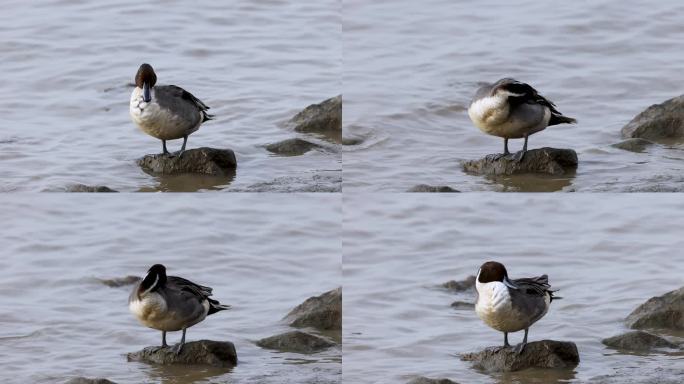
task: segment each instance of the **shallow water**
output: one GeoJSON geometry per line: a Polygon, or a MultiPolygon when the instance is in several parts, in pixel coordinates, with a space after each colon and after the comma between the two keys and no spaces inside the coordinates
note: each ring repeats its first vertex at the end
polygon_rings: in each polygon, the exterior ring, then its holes
{"type": "MultiPolygon", "coordinates": [[[[123,0],[95,3],[72,0],[4,1],[0,19],[0,48],[4,54],[0,66],[0,113],[2,120],[0,139],[0,191],[61,191],[74,184],[105,185],[119,191],[162,190],[332,191],[341,189],[341,158],[337,144],[327,141],[322,137],[302,136],[325,147],[294,158],[273,156],[261,146],[296,136],[284,123],[300,110],[340,93],[341,49],[340,4],[337,0],[314,1],[251,1],[172,3],[162,1],[144,2],[123,0]],[[129,118],[128,108],[133,78],[141,62],[149,62],[155,67],[159,84],[176,84],[186,89],[209,105],[217,120],[206,123],[188,139],[188,148],[207,146],[234,149],[239,160],[235,178],[189,178],[168,180],[147,175],[134,162],[145,154],[161,153],[161,142],[141,132],[129,118]]],[[[169,150],[178,150],[183,140],[169,142],[169,150]]]]}
{"type": "MultiPolygon", "coordinates": [[[[542,2],[529,0],[509,2],[491,0],[485,1],[455,2],[446,0],[374,2],[352,0],[344,2],[344,135],[366,138],[363,144],[347,147],[343,154],[345,191],[405,191],[417,184],[446,185],[465,191],[659,191],[684,190],[684,146],[677,144],[651,146],[643,153],[628,152],[609,146],[621,140],[620,128],[648,106],[682,94],[682,53],[684,49],[684,31],[681,26],[684,3],[673,0],[655,2],[619,1],[542,2]],[[480,132],[468,118],[466,108],[480,82],[491,82],[506,76],[528,82],[557,104],[560,111],[579,120],[579,124],[555,126],[530,137],[530,148],[549,146],[576,149],[580,163],[576,174],[560,178],[531,177],[492,179],[463,173],[461,161],[503,151],[503,140],[480,132]]],[[[514,152],[522,148],[522,140],[511,140],[510,147],[514,152]]]]}
{"type": "MultiPolygon", "coordinates": [[[[341,348],[336,348],[310,355],[274,352],[256,347],[253,341],[291,329],[279,321],[288,311],[306,299],[341,285],[340,254],[341,207],[339,195],[272,195],[267,201],[254,194],[239,194],[226,201],[224,197],[188,195],[166,197],[142,196],[132,200],[121,196],[82,196],[77,199],[62,195],[41,196],[40,200],[14,195],[0,196],[3,208],[0,219],[5,224],[0,239],[3,246],[0,269],[0,359],[3,363],[0,379],[3,383],[60,383],[73,376],[105,377],[119,383],[159,382],[164,383],[338,383],[341,377],[341,348]],[[215,298],[234,308],[212,315],[187,331],[187,341],[205,339],[234,341],[240,363],[232,371],[191,367],[164,367],[126,361],[125,353],[162,343],[160,332],[141,326],[126,307],[131,286],[111,288],[97,280],[133,275],[142,276],[153,263],[165,263],[170,275],[180,276],[213,287],[215,298]]],[[[169,344],[179,342],[181,334],[168,333],[169,344]]]]}
{"type": "MultiPolygon", "coordinates": [[[[661,369],[671,369],[673,379],[684,374],[684,355],[661,353],[637,355],[622,354],[601,344],[601,339],[626,332],[623,320],[634,308],[651,297],[669,292],[684,285],[684,258],[681,254],[684,241],[679,234],[684,221],[680,213],[684,206],[679,196],[611,195],[601,199],[588,195],[462,195],[458,198],[442,195],[427,199],[418,195],[396,195],[345,196],[343,236],[344,294],[344,380],[355,383],[404,383],[414,376],[445,377],[461,383],[531,383],[582,382],[601,375],[619,374],[624,378],[650,378],[661,369]],[[502,335],[483,324],[472,309],[456,310],[449,305],[456,301],[475,302],[474,293],[456,294],[438,287],[443,283],[476,274],[482,262],[495,259],[505,264],[512,278],[548,273],[551,285],[563,299],[553,302],[547,315],[530,328],[529,341],[548,339],[574,341],[578,346],[581,362],[575,370],[530,370],[502,375],[481,373],[459,359],[459,354],[503,344],[502,335]]],[[[684,341],[684,332],[663,335],[679,342],[684,341]]],[[[523,333],[509,334],[510,343],[520,343],[523,333]]]]}

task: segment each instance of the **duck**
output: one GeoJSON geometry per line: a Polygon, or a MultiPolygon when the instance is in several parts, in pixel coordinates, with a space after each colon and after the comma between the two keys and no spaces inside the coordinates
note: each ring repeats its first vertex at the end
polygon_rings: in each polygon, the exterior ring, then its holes
{"type": "Polygon", "coordinates": [[[146,276],[134,286],[128,301],[129,309],[141,324],[150,328],[162,331],[162,344],[160,348],[169,348],[166,339],[166,332],[182,331],[181,342],[172,348],[176,355],[180,353],[185,343],[187,329],[204,320],[208,316],[224,310],[230,309],[231,307],[211,298],[212,294],[212,288],[194,283],[184,278],[173,276],[167,276],[165,266],[161,264],[156,264],[149,268],[146,276]]]}
{"type": "Polygon", "coordinates": [[[477,273],[476,280],[477,299],[475,309],[478,316],[487,326],[504,333],[504,343],[503,348],[509,348],[508,334],[524,330],[523,342],[516,347],[516,352],[521,353],[527,344],[529,328],[546,315],[552,302],[561,298],[553,295],[556,290],[552,290],[546,274],[536,277],[511,280],[504,265],[495,261],[489,261],[482,264],[477,273]]]}
{"type": "Polygon", "coordinates": [[[484,133],[504,138],[504,153],[498,155],[496,159],[510,155],[508,140],[524,138],[523,150],[516,153],[514,160],[522,161],[527,151],[529,136],[545,129],[549,126],[561,124],[577,124],[577,119],[565,116],[558,110],[553,102],[543,96],[530,85],[511,78],[503,78],[491,84],[485,84],[478,89],[468,108],[468,114],[472,122],[484,133]]]}
{"type": "Polygon", "coordinates": [[[172,85],[156,85],[157,77],[153,68],[150,64],[144,63],[139,68],[135,77],[135,88],[131,95],[129,109],[130,115],[134,123],[145,133],[162,141],[163,154],[170,156],[180,156],[184,153],[189,135],[197,131],[204,122],[214,119],[216,117],[206,112],[211,108],[189,92],[178,86],[172,85]],[[172,154],[167,150],[166,141],[179,139],[183,139],[182,148],[176,153],[172,154]]]}

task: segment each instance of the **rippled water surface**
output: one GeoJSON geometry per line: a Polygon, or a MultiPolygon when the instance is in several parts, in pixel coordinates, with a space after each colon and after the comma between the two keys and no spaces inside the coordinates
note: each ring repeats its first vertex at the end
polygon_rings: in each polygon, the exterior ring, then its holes
{"type": "MultiPolygon", "coordinates": [[[[644,153],[634,153],[610,147],[621,140],[619,129],[647,106],[683,94],[684,3],[674,0],[653,2],[637,1],[458,1],[439,0],[375,2],[360,0],[344,1],[344,135],[363,137],[364,143],[346,148],[343,155],[345,190],[404,191],[417,184],[448,185],[462,191],[501,190],[628,191],[661,191],[684,190],[684,148],[679,144],[650,146],[644,153]],[[530,148],[547,146],[576,149],[580,163],[576,175],[561,178],[522,177],[491,179],[464,174],[460,162],[503,151],[503,140],[480,132],[467,117],[466,107],[480,82],[490,82],[508,76],[530,83],[557,104],[560,111],[579,120],[576,126],[564,125],[552,127],[530,137],[530,148]]],[[[512,140],[509,146],[516,151],[522,147],[522,140],[512,140]]]]}
{"type": "MultiPolygon", "coordinates": [[[[341,162],[338,146],[322,137],[306,136],[307,140],[321,144],[323,148],[295,157],[271,156],[262,146],[296,136],[284,123],[300,110],[340,93],[341,53],[340,1],[250,1],[145,2],[124,0],[93,2],[70,0],[42,0],[37,1],[5,1],[0,12],[0,50],[4,53],[0,65],[0,113],[2,125],[0,136],[0,190],[19,191],[65,190],[74,184],[103,185],[122,191],[155,190],[177,190],[320,191],[339,190],[341,183],[341,162]],[[159,84],[175,84],[187,89],[210,106],[217,119],[206,123],[189,138],[188,148],[207,146],[234,149],[238,159],[237,174],[231,178],[160,178],[145,174],[134,161],[145,154],[161,152],[161,141],[142,133],[129,118],[128,106],[133,78],[141,62],[149,62],[155,67],[159,84]]],[[[179,150],[182,141],[169,142],[170,150],[179,150]]]]}
{"type": "MultiPolygon", "coordinates": [[[[684,242],[679,234],[684,221],[680,213],[684,208],[681,199],[671,195],[664,197],[624,195],[601,199],[586,195],[538,196],[479,194],[454,199],[450,196],[436,196],[426,201],[423,197],[405,195],[346,197],[343,250],[344,276],[344,379],[352,383],[406,383],[414,376],[445,377],[461,383],[529,383],[582,382],[605,374],[657,383],[652,377],[660,372],[671,380],[684,376],[684,357],[681,353],[623,354],[603,346],[601,339],[627,332],[623,320],[634,308],[651,297],[669,292],[684,285],[684,257],[681,252],[684,242]],[[546,274],[562,300],[554,301],[547,315],[530,328],[530,341],[545,339],[574,341],[577,345],[581,361],[575,370],[531,370],[501,375],[490,375],[471,368],[470,363],[459,360],[459,354],[503,344],[502,334],[485,326],[472,309],[453,309],[450,305],[456,301],[475,302],[474,292],[457,294],[438,287],[443,283],[476,274],[482,262],[495,259],[505,264],[512,278],[546,274]]],[[[684,341],[684,332],[662,335],[678,342],[684,341]]],[[[520,343],[523,333],[509,335],[511,343],[520,343]]]]}
{"type": "MultiPolygon", "coordinates": [[[[341,285],[340,257],[341,203],[336,195],[272,195],[268,201],[253,194],[242,194],[227,201],[217,196],[171,196],[163,199],[153,196],[141,196],[133,200],[119,196],[82,196],[77,199],[61,195],[43,196],[39,199],[3,195],[0,219],[4,224],[0,239],[3,245],[0,260],[0,340],[0,383],[60,383],[73,376],[105,377],[119,383],[339,383],[341,376],[341,349],[336,347],[313,355],[274,352],[256,347],[253,341],[292,329],[279,321],[289,310],[306,299],[341,285]],[[126,361],[125,353],[160,344],[161,332],[143,327],[128,311],[127,300],[131,286],[110,288],[98,280],[133,275],[142,276],[153,263],[164,263],[170,273],[214,288],[214,297],[234,308],[212,315],[187,331],[187,340],[209,339],[234,341],[240,362],[232,371],[191,367],[164,367],[126,361]]],[[[168,333],[169,344],[179,342],[180,332],[168,333]]]]}

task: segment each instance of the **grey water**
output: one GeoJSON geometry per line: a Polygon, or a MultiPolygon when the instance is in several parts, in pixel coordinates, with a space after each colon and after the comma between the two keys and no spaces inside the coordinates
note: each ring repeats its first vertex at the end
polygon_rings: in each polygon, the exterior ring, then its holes
{"type": "MultiPolygon", "coordinates": [[[[621,140],[620,129],[637,114],[649,106],[682,94],[684,81],[681,66],[684,56],[683,4],[679,1],[551,1],[451,1],[445,0],[373,2],[360,0],[344,1],[343,13],[344,35],[344,134],[364,141],[344,149],[344,189],[351,191],[405,191],[417,184],[448,185],[460,191],[583,191],[587,192],[684,191],[684,146],[677,142],[650,146],[641,154],[610,147],[621,140]],[[554,126],[530,137],[530,148],[544,147],[571,148],[578,152],[579,166],[576,173],[558,177],[529,176],[489,178],[463,173],[460,162],[503,151],[503,139],[486,135],[473,126],[466,112],[470,99],[481,82],[491,82],[504,77],[512,77],[530,84],[555,103],[564,114],[578,119],[579,124],[554,126]]],[[[521,150],[523,140],[511,140],[511,151],[521,150]]]]}
{"type": "MultiPolygon", "coordinates": [[[[4,54],[0,66],[0,191],[65,191],[77,184],[104,185],[119,191],[335,191],[341,188],[341,157],[338,144],[322,136],[301,135],[322,147],[301,156],[285,157],[272,155],[262,146],[297,136],[285,123],[300,109],[341,93],[341,36],[340,3],[335,0],[313,1],[208,1],[182,2],[117,0],[104,2],[65,0],[11,1],[4,1],[0,15],[0,49],[4,54]],[[128,105],[136,70],[143,61],[154,65],[160,84],[173,84],[183,87],[210,106],[217,119],[206,123],[188,139],[188,149],[204,146],[234,149],[238,160],[237,174],[227,177],[161,177],[145,174],[134,162],[145,154],[161,153],[161,142],[141,132],[129,118],[128,105]]],[[[168,142],[171,151],[179,149],[182,141],[168,142]]]]}
{"type": "MultiPolygon", "coordinates": [[[[600,199],[593,195],[505,195],[490,193],[425,197],[405,194],[381,194],[345,197],[343,234],[344,296],[344,325],[343,334],[344,380],[351,383],[405,383],[414,377],[447,378],[462,383],[578,383],[602,376],[617,377],[618,382],[660,382],[684,377],[684,354],[675,352],[630,354],[607,348],[600,340],[629,331],[623,320],[634,309],[649,298],[680,288],[684,283],[684,257],[681,253],[684,241],[679,234],[684,222],[681,212],[684,204],[676,195],[613,195],[600,199]],[[440,288],[441,284],[476,274],[480,264],[494,259],[506,265],[510,278],[527,277],[548,274],[551,285],[563,299],[552,302],[548,314],[530,328],[529,340],[553,339],[576,342],[580,356],[579,366],[571,370],[534,369],[502,374],[487,374],[460,360],[458,355],[504,344],[502,334],[486,326],[471,309],[453,309],[450,304],[457,301],[474,303],[475,292],[456,293],[440,288]]],[[[676,342],[684,342],[684,332],[671,331],[660,334],[676,342]]],[[[523,335],[519,332],[508,335],[512,344],[520,343],[523,335]]]]}
{"type": "MultiPolygon", "coordinates": [[[[257,194],[236,194],[228,200],[219,195],[174,195],[163,199],[150,195],[142,195],[132,200],[123,196],[83,196],[76,198],[60,194],[42,195],[40,200],[26,195],[0,195],[2,222],[0,268],[0,359],[0,381],[4,383],[61,383],[72,377],[104,377],[118,383],[326,383],[340,383],[342,370],[340,346],[310,355],[265,350],[254,345],[255,340],[292,330],[280,320],[295,306],[308,298],[338,287],[342,284],[340,262],[341,198],[326,194],[296,195],[274,194],[266,201],[257,194]],[[128,309],[127,300],[132,286],[108,287],[101,280],[131,275],[143,277],[150,266],[156,263],[165,264],[169,273],[213,288],[214,298],[233,308],[213,315],[187,330],[187,341],[206,339],[234,342],[238,356],[238,365],[231,370],[189,366],[162,366],[126,361],[126,353],[161,344],[161,332],[140,325],[128,309]]],[[[175,331],[167,336],[168,343],[177,343],[182,335],[175,331]]]]}

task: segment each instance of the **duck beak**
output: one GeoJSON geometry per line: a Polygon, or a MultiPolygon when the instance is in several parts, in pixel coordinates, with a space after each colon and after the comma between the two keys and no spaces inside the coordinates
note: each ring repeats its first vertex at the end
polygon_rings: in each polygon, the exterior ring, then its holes
{"type": "Polygon", "coordinates": [[[150,86],[149,85],[146,81],[144,84],[143,82],[143,100],[146,102],[150,102],[151,100],[150,86]]]}
{"type": "Polygon", "coordinates": [[[504,277],[503,282],[504,285],[512,289],[518,290],[519,288],[518,286],[513,283],[513,282],[508,279],[508,277],[504,277]]]}

